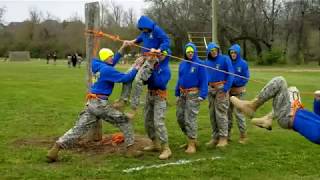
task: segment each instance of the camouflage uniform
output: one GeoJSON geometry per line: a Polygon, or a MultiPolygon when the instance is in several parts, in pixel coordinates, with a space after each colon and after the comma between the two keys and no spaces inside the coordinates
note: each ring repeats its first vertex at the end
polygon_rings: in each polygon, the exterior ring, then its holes
{"type": "MultiPolygon", "coordinates": [[[[122,89],[120,99],[121,99],[126,102],[130,101],[129,100],[130,94],[131,94],[132,86],[132,82],[134,81],[129,81],[131,82],[123,83],[122,85],[122,89]]],[[[133,68],[131,68],[126,72],[128,72],[133,68]]]]}
{"type": "Polygon", "coordinates": [[[177,103],[176,112],[178,123],[181,129],[185,135],[192,139],[196,139],[197,137],[197,116],[199,112],[200,104],[200,102],[198,98],[199,97],[198,93],[192,93],[184,94],[182,92],[177,103]]]}
{"type": "MultiPolygon", "coordinates": [[[[228,135],[230,140],[232,125],[233,127],[233,112],[235,115],[235,117],[237,121],[239,130],[241,134],[242,133],[245,134],[246,132],[246,122],[244,114],[241,111],[234,107],[232,103],[229,104],[228,115],[228,135]]],[[[239,94],[231,94],[230,92],[230,96],[235,96],[240,99],[242,100],[244,96],[244,92],[243,92],[239,94]]]]}
{"type": "Polygon", "coordinates": [[[230,94],[226,93],[225,97],[220,98],[219,99],[218,94],[223,93],[223,85],[219,86],[221,87],[211,88],[213,87],[209,86],[209,95],[208,93],[210,119],[212,128],[212,137],[213,139],[217,139],[220,137],[227,137],[228,135],[228,119],[227,115],[229,104],[229,95],[230,94]]]}
{"type": "Polygon", "coordinates": [[[272,98],[273,98],[273,116],[277,118],[278,120],[279,125],[283,128],[288,129],[290,128],[290,124],[289,124],[292,117],[290,114],[290,110],[291,104],[289,95],[286,80],[282,77],[275,77],[262,89],[257,97],[260,105],[272,98]]]}
{"type": "Polygon", "coordinates": [[[135,109],[138,107],[140,101],[140,97],[143,90],[144,81],[147,81],[151,75],[152,73],[154,63],[150,61],[146,60],[145,61],[143,65],[138,72],[134,80],[135,81],[135,85],[133,87],[133,91],[131,95],[131,106],[134,110],[135,109]]]}
{"type": "Polygon", "coordinates": [[[124,135],[126,145],[129,146],[134,144],[134,134],[133,130],[132,125],[128,120],[128,118],[121,112],[112,108],[108,101],[109,100],[103,100],[98,98],[96,99],[89,99],[85,108],[83,112],[80,113],[79,118],[74,127],[69,130],[61,137],[60,137],[56,143],[60,145],[63,148],[69,148],[73,146],[77,142],[79,138],[85,134],[90,129],[96,126],[98,119],[102,119],[110,123],[119,128],[124,135]]]}
{"type": "Polygon", "coordinates": [[[148,92],[146,96],[146,103],[144,109],[145,129],[147,133],[149,138],[153,141],[157,138],[159,138],[162,144],[168,143],[168,138],[167,131],[164,120],[165,120],[165,115],[167,107],[166,100],[157,95],[153,95],[148,92]]]}
{"type": "MultiPolygon", "coordinates": [[[[153,63],[152,63],[149,61],[145,61],[143,65],[138,72],[134,80],[135,82],[134,86],[132,81],[125,83],[123,83],[122,88],[120,99],[124,100],[126,103],[129,99],[131,93],[131,107],[135,110],[138,106],[140,101],[140,97],[143,90],[143,82],[149,80],[147,79],[151,76],[152,72],[153,63]],[[131,92],[131,90],[132,91],[132,95],[131,92]]],[[[128,71],[128,72],[131,71],[132,68],[131,67],[128,71]]]]}

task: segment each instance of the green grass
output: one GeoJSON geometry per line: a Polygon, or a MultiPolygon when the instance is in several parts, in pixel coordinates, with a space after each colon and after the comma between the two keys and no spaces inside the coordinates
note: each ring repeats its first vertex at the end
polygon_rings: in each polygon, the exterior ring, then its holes
{"type": "MultiPolygon", "coordinates": [[[[187,155],[178,147],[186,140],[179,128],[175,116],[174,87],[177,75],[176,66],[172,68],[173,74],[169,86],[169,104],[166,121],[169,134],[169,140],[174,155],[169,161],[161,161],[157,159],[157,154],[149,153],[138,159],[125,158],[120,155],[108,156],[103,154],[95,155],[84,153],[74,153],[70,151],[62,151],[59,162],[54,164],[47,164],[44,158],[50,145],[39,145],[33,144],[17,145],[16,141],[28,139],[53,139],[61,135],[73,125],[85,102],[85,68],[67,68],[65,62],[59,62],[57,66],[38,61],[29,62],[0,62],[0,165],[1,179],[60,179],[64,178],[73,179],[221,179],[320,179],[319,167],[320,151],[319,146],[311,143],[295,132],[282,129],[274,121],[274,129],[270,132],[254,127],[248,121],[248,131],[249,141],[247,145],[237,143],[239,131],[234,125],[231,144],[224,150],[205,148],[204,143],[209,140],[211,130],[208,113],[207,102],[202,103],[198,119],[200,147],[195,155],[187,155]],[[174,162],[181,159],[194,160],[200,158],[209,158],[218,156],[223,159],[201,161],[179,166],[170,166],[157,169],[149,169],[127,174],[121,171],[128,168],[146,165],[160,164],[167,162],[174,162]]],[[[287,78],[289,85],[294,85],[307,94],[319,88],[319,78],[320,72],[287,72],[288,68],[283,67],[281,71],[271,71],[253,70],[251,74],[253,79],[266,82],[275,76],[281,75],[287,78]]],[[[246,98],[252,98],[264,84],[249,82],[246,98]]],[[[144,134],[143,121],[141,111],[135,123],[135,133],[144,134]]],[[[306,95],[301,98],[308,109],[312,108],[312,96],[306,95]]],[[[108,134],[119,131],[108,124],[104,123],[104,133],[108,134]]],[[[270,102],[258,111],[259,116],[271,110],[270,102]]],[[[116,85],[111,100],[118,99],[120,92],[120,85],[116,85]]]]}

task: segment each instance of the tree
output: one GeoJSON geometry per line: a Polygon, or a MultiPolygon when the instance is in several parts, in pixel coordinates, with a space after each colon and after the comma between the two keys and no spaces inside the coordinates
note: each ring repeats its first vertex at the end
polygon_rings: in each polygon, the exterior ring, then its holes
{"type": "Polygon", "coordinates": [[[6,7],[4,6],[2,7],[0,7],[0,23],[3,23],[3,17],[6,11],[6,7]]]}
{"type": "Polygon", "coordinates": [[[36,8],[30,8],[29,11],[29,19],[32,23],[37,24],[39,24],[43,15],[41,14],[43,13],[36,8]]]}

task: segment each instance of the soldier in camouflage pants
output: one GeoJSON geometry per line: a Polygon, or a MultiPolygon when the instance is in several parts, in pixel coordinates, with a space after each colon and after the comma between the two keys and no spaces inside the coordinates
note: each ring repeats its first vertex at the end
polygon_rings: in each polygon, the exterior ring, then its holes
{"type": "Polygon", "coordinates": [[[197,116],[199,112],[200,106],[200,101],[198,98],[198,91],[193,91],[195,92],[186,93],[182,93],[177,102],[176,111],[176,115],[178,123],[183,133],[188,137],[192,139],[197,139],[197,116]]]}
{"type": "Polygon", "coordinates": [[[287,129],[291,129],[297,132],[303,136],[310,141],[316,144],[320,144],[320,91],[315,91],[314,108],[314,113],[304,109],[301,103],[301,99],[299,94],[299,90],[295,87],[291,87],[287,88],[286,80],[282,77],[275,77],[262,89],[256,98],[251,101],[240,100],[236,97],[232,96],[230,100],[234,105],[236,107],[249,116],[253,116],[256,110],[267,101],[270,99],[273,99],[273,112],[261,118],[255,118],[251,121],[256,126],[270,130],[272,129],[272,118],[274,117],[278,119],[278,123],[282,128],[287,129]]]}
{"type": "Polygon", "coordinates": [[[212,128],[212,138],[215,142],[212,144],[216,144],[218,143],[219,137],[227,137],[228,135],[228,119],[227,115],[229,104],[229,93],[224,93],[223,90],[223,85],[224,87],[223,83],[222,85],[215,87],[213,87],[209,86],[208,100],[209,102],[210,120],[212,128]],[[224,94],[225,95],[220,95],[220,94],[224,94]]]}
{"type": "MultiPolygon", "coordinates": [[[[228,137],[230,141],[231,135],[231,131],[233,124],[233,112],[235,115],[235,119],[236,117],[238,127],[241,135],[244,134],[242,135],[246,134],[246,122],[245,117],[242,112],[235,108],[234,107],[232,103],[230,103],[228,111],[228,137]]],[[[232,94],[230,91],[230,96],[235,96],[240,99],[242,100],[244,96],[244,92],[242,92],[239,94],[232,94]]],[[[241,142],[240,140],[239,142],[241,142]]]]}
{"type": "Polygon", "coordinates": [[[84,135],[90,129],[96,126],[99,119],[106,121],[119,128],[124,135],[126,146],[130,146],[134,144],[134,137],[132,125],[128,120],[128,117],[123,113],[111,107],[107,100],[96,98],[94,99],[89,99],[85,108],[83,112],[80,113],[79,118],[74,127],[69,130],[61,137],[60,137],[56,143],[60,145],[64,149],[73,147],[75,143],[77,143],[80,137],[84,135]]]}
{"type": "Polygon", "coordinates": [[[256,98],[252,101],[248,102],[249,105],[248,107],[246,103],[238,103],[241,102],[246,102],[248,101],[242,101],[237,98],[233,95],[230,99],[233,104],[243,112],[248,115],[252,117],[254,114],[255,110],[267,101],[273,97],[273,113],[268,115],[268,119],[261,124],[256,124],[265,128],[270,129],[272,124],[272,117],[277,117],[279,125],[283,128],[288,129],[292,127],[291,121],[293,115],[291,112],[291,104],[290,100],[286,80],[282,77],[275,77],[262,89],[256,98]]]}
{"type": "MultiPolygon", "coordinates": [[[[123,84],[120,99],[119,101],[128,102],[131,93],[131,108],[133,111],[128,114],[131,117],[133,117],[136,110],[140,102],[140,97],[142,93],[143,89],[143,82],[148,80],[148,79],[151,75],[153,68],[154,64],[156,63],[156,59],[151,57],[146,56],[146,57],[143,56],[139,58],[144,58],[145,60],[144,64],[138,72],[134,80],[135,83],[133,85],[133,81],[128,82],[123,84]]],[[[118,107],[117,106],[121,107],[124,105],[121,103],[114,106],[118,107]]],[[[131,69],[127,70],[130,71],[131,69]]]]}
{"type": "Polygon", "coordinates": [[[168,139],[167,130],[164,122],[165,118],[165,115],[167,107],[166,101],[165,99],[160,97],[161,96],[153,95],[150,91],[146,96],[146,103],[144,109],[145,128],[147,132],[149,138],[153,140],[157,138],[159,138],[161,142],[161,144],[165,144],[168,143],[168,139]]]}

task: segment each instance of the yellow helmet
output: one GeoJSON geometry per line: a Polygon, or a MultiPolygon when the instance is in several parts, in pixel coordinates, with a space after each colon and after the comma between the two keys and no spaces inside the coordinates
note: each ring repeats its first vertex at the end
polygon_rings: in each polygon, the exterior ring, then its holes
{"type": "Polygon", "coordinates": [[[100,60],[104,61],[115,54],[113,52],[111,49],[106,48],[102,48],[99,52],[99,56],[100,60]]]}

